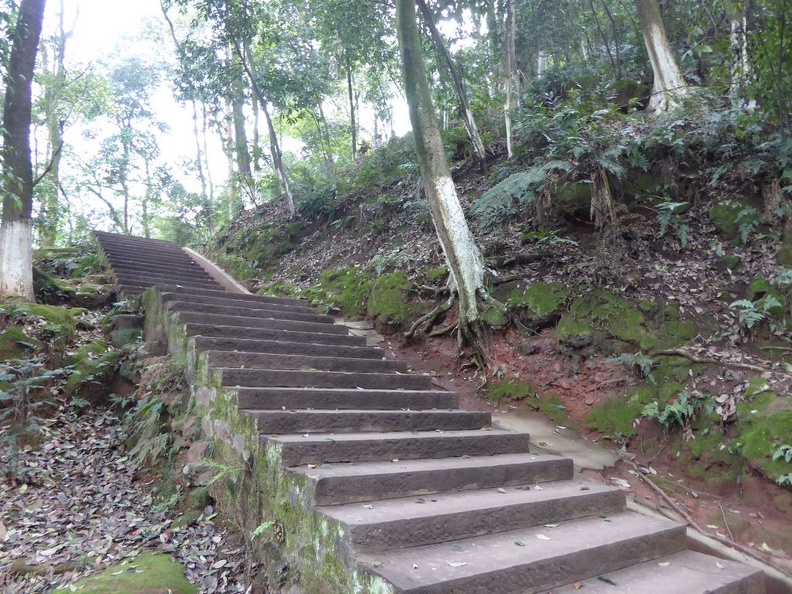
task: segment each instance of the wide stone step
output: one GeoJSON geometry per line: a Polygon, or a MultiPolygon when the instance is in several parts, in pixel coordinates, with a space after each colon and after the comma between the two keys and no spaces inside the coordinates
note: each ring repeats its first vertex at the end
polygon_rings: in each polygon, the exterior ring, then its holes
{"type": "Polygon", "coordinates": [[[764,575],[762,571],[737,562],[715,558],[704,554],[691,551],[684,551],[608,573],[605,580],[594,578],[574,583],[548,591],[544,594],[571,594],[581,592],[588,594],[670,594],[765,594],[764,575]]]}
{"type": "Polygon", "coordinates": [[[305,332],[271,328],[255,328],[204,323],[188,323],[186,327],[188,336],[195,336],[197,341],[204,338],[215,340],[232,340],[237,338],[244,342],[280,342],[292,344],[306,344],[309,349],[311,345],[316,344],[321,346],[336,345],[347,347],[365,348],[366,341],[364,337],[334,333],[333,334],[325,333],[305,332]]]}
{"type": "Polygon", "coordinates": [[[439,390],[407,390],[389,389],[367,390],[336,388],[234,387],[238,397],[239,408],[245,410],[287,410],[310,409],[345,410],[411,410],[458,409],[459,399],[457,393],[439,390]]]}
{"type": "Polygon", "coordinates": [[[242,301],[238,299],[230,298],[226,296],[198,295],[181,292],[181,293],[162,292],[163,299],[167,301],[180,301],[188,303],[197,303],[202,304],[240,307],[278,311],[301,313],[317,314],[316,310],[307,305],[305,302],[293,301],[289,303],[285,303],[258,301],[242,301]]]}
{"type": "Polygon", "coordinates": [[[314,467],[302,466],[288,471],[306,477],[314,483],[314,498],[317,505],[332,505],[357,502],[366,502],[382,498],[383,494],[393,498],[429,495],[436,493],[494,488],[567,480],[573,477],[573,463],[571,459],[550,455],[521,453],[434,459],[367,462],[344,464],[321,464],[314,467]]]}
{"type": "Polygon", "coordinates": [[[344,335],[348,334],[348,328],[337,324],[295,321],[271,318],[251,318],[243,316],[239,316],[194,312],[187,311],[177,313],[181,323],[208,324],[254,328],[264,328],[280,330],[291,330],[299,332],[313,332],[327,334],[344,335]]]}
{"type": "Polygon", "coordinates": [[[167,306],[170,311],[180,311],[220,315],[236,316],[245,318],[278,319],[307,322],[319,324],[334,324],[334,319],[330,316],[318,314],[314,312],[308,313],[257,308],[249,308],[242,306],[217,305],[178,301],[168,301],[167,306]]]}
{"type": "Polygon", "coordinates": [[[144,275],[151,272],[161,274],[177,274],[181,277],[186,278],[193,278],[201,280],[211,280],[211,277],[202,269],[196,265],[191,263],[176,267],[159,264],[145,264],[137,262],[133,263],[120,263],[114,260],[112,260],[112,269],[117,272],[144,275]]]}
{"type": "Polygon", "coordinates": [[[358,503],[317,508],[319,512],[345,524],[358,552],[370,552],[451,541],[507,531],[520,527],[540,526],[595,515],[609,515],[622,512],[625,507],[625,495],[617,489],[596,484],[572,480],[483,490],[435,494],[430,497],[415,497],[374,501],[367,505],[358,503]]]}
{"type": "Polygon", "coordinates": [[[122,265],[132,264],[143,265],[150,265],[160,267],[166,267],[176,269],[197,267],[197,264],[188,255],[180,251],[176,252],[164,252],[133,248],[127,249],[103,249],[105,255],[113,266],[117,264],[122,265]]]}
{"type": "MultiPolygon", "coordinates": [[[[603,518],[584,518],[560,523],[556,528],[539,527],[523,528],[506,532],[447,543],[401,549],[360,556],[361,565],[370,572],[381,576],[394,586],[397,592],[413,594],[446,593],[533,594],[576,581],[602,575],[635,564],[672,554],[684,549],[686,544],[685,526],[632,513],[621,513],[603,518]]],[[[670,583],[668,592],[675,592],[670,583]]]]}
{"type": "Polygon", "coordinates": [[[156,274],[134,275],[129,273],[119,272],[112,273],[120,284],[124,284],[146,286],[152,286],[166,284],[174,284],[179,287],[188,288],[218,288],[220,285],[211,280],[200,281],[180,278],[177,274],[170,275],[166,274],[156,274]]]}
{"type": "Polygon", "coordinates": [[[327,463],[431,459],[461,456],[488,455],[529,452],[529,434],[494,430],[479,430],[475,431],[360,433],[330,434],[262,435],[262,440],[280,445],[282,464],[287,467],[305,464],[323,464],[327,463]]]}
{"type": "Polygon", "coordinates": [[[253,353],[233,351],[207,351],[210,366],[229,368],[291,370],[314,371],[352,372],[361,373],[383,373],[406,372],[408,367],[405,362],[399,361],[376,359],[362,359],[305,355],[262,353],[253,353]]]}
{"type": "MultiPolygon", "coordinates": [[[[288,305],[306,306],[307,302],[303,300],[266,296],[259,295],[248,293],[232,293],[226,292],[220,285],[213,289],[199,288],[193,288],[189,289],[189,295],[216,297],[243,302],[266,303],[288,305]]],[[[158,286],[162,292],[168,292],[185,293],[184,287],[178,287],[171,283],[158,283],[158,286]]]]}
{"type": "Polygon", "coordinates": [[[392,373],[365,373],[318,371],[244,369],[215,367],[214,369],[223,373],[223,385],[230,387],[287,387],[385,389],[428,390],[432,384],[429,376],[392,373]]]}
{"type": "Polygon", "coordinates": [[[437,410],[415,411],[387,410],[246,410],[247,414],[256,417],[260,433],[272,434],[341,433],[397,431],[428,431],[441,430],[446,431],[475,430],[490,426],[491,419],[490,413],[458,410],[437,410]]]}
{"type": "MultiPolygon", "coordinates": [[[[251,353],[291,354],[309,356],[329,356],[360,359],[383,359],[385,354],[382,349],[375,347],[342,346],[330,342],[323,344],[319,343],[288,341],[288,335],[280,340],[260,340],[237,338],[217,338],[206,336],[195,336],[195,345],[199,350],[226,351],[236,351],[251,353]]],[[[313,335],[308,333],[306,340],[313,335]]]]}

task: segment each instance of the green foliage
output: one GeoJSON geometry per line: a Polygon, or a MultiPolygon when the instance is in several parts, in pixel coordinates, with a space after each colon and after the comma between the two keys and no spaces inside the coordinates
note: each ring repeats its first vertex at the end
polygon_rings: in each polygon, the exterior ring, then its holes
{"type": "Polygon", "coordinates": [[[740,325],[749,330],[753,329],[756,325],[766,320],[771,316],[770,311],[783,305],[774,295],[768,294],[758,300],[752,301],[745,299],[734,301],[728,306],[737,314],[737,318],[740,325]]]}
{"type": "Polygon", "coordinates": [[[523,205],[530,204],[536,200],[538,194],[545,190],[551,182],[555,181],[557,172],[568,173],[573,168],[568,162],[559,160],[552,160],[546,163],[534,166],[524,171],[512,174],[489,189],[475,202],[472,208],[473,215],[484,225],[492,225],[516,214],[516,204],[523,205]]]}
{"type": "Polygon", "coordinates": [[[689,227],[687,221],[682,213],[689,203],[685,202],[678,202],[666,201],[659,204],[655,207],[658,213],[658,220],[660,224],[660,236],[665,237],[669,229],[673,229],[681,244],[682,248],[686,248],[689,242],[689,227]]]}
{"type": "Polygon", "coordinates": [[[737,214],[734,222],[737,224],[741,245],[747,245],[749,238],[759,225],[761,221],[761,215],[754,207],[746,206],[741,209],[737,214]]]}
{"type": "Polygon", "coordinates": [[[177,451],[178,447],[173,438],[173,433],[168,429],[167,422],[168,414],[166,405],[159,396],[150,393],[137,401],[136,405],[128,414],[129,432],[135,442],[130,451],[130,456],[139,464],[152,464],[163,458],[168,457],[177,451]]]}
{"type": "Polygon", "coordinates": [[[775,451],[772,456],[772,461],[784,460],[787,464],[792,464],[792,446],[785,444],[779,446],[775,451]]]}
{"type": "Polygon", "coordinates": [[[705,415],[711,413],[715,408],[714,400],[708,396],[692,396],[683,390],[672,403],[667,403],[661,408],[657,401],[646,404],[642,411],[642,416],[653,419],[668,429],[687,426],[699,412],[703,411],[705,415]]]}
{"type": "Polygon", "coordinates": [[[47,389],[54,382],[68,376],[71,370],[67,368],[48,369],[42,355],[26,359],[15,359],[0,363],[0,425],[3,429],[0,433],[0,448],[4,450],[8,461],[5,471],[7,478],[16,478],[22,471],[19,466],[19,450],[26,440],[32,438],[40,431],[42,418],[37,412],[51,403],[51,397],[47,389]]]}
{"type": "Polygon", "coordinates": [[[650,383],[655,384],[656,379],[653,373],[654,360],[640,352],[632,354],[626,353],[610,357],[607,361],[614,363],[626,365],[632,368],[637,368],[643,377],[647,379],[650,383]]]}

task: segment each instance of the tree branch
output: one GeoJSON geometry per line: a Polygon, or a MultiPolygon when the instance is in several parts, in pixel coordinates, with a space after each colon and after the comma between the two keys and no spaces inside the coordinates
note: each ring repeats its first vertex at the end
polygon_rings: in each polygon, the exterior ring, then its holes
{"type": "Polygon", "coordinates": [[[51,172],[60,153],[63,147],[63,141],[60,144],[50,157],[50,161],[46,167],[40,175],[34,179],[32,187],[34,188],[51,172]]]}

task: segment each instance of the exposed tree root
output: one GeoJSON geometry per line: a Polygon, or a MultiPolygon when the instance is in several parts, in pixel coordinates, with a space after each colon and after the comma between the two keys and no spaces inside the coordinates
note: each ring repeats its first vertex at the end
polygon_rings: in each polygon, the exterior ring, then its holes
{"type": "Polygon", "coordinates": [[[498,277],[492,277],[490,280],[491,284],[496,286],[499,285],[515,281],[522,280],[525,278],[524,275],[508,275],[510,276],[498,277]]]}
{"type": "Polygon", "coordinates": [[[426,333],[435,323],[438,317],[450,310],[454,303],[456,297],[452,296],[445,303],[438,306],[431,311],[417,319],[406,333],[404,334],[405,338],[411,338],[420,327],[422,333],[426,333]]]}
{"type": "Polygon", "coordinates": [[[707,357],[700,357],[682,349],[667,349],[669,350],[654,351],[650,353],[650,356],[677,356],[685,358],[694,363],[703,364],[712,364],[735,368],[743,369],[762,373],[767,372],[777,372],[775,370],[747,363],[733,362],[707,357]]]}
{"type": "Polygon", "coordinates": [[[541,252],[539,253],[528,253],[518,254],[488,258],[486,260],[487,265],[493,267],[498,267],[503,268],[516,266],[522,264],[526,264],[538,262],[546,259],[556,257],[552,252],[541,252]]]}

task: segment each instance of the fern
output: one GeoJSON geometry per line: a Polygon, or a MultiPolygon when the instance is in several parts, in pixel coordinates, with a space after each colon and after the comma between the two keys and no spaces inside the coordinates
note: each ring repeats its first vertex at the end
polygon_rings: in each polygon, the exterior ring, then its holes
{"type": "Polygon", "coordinates": [[[514,206],[515,202],[522,204],[529,204],[535,201],[537,193],[543,190],[550,178],[550,174],[554,171],[560,171],[564,173],[571,171],[572,167],[567,161],[554,160],[541,165],[535,165],[525,171],[514,173],[492,187],[481,196],[472,207],[472,211],[475,216],[483,221],[492,221],[499,220],[516,213],[514,206]]]}

